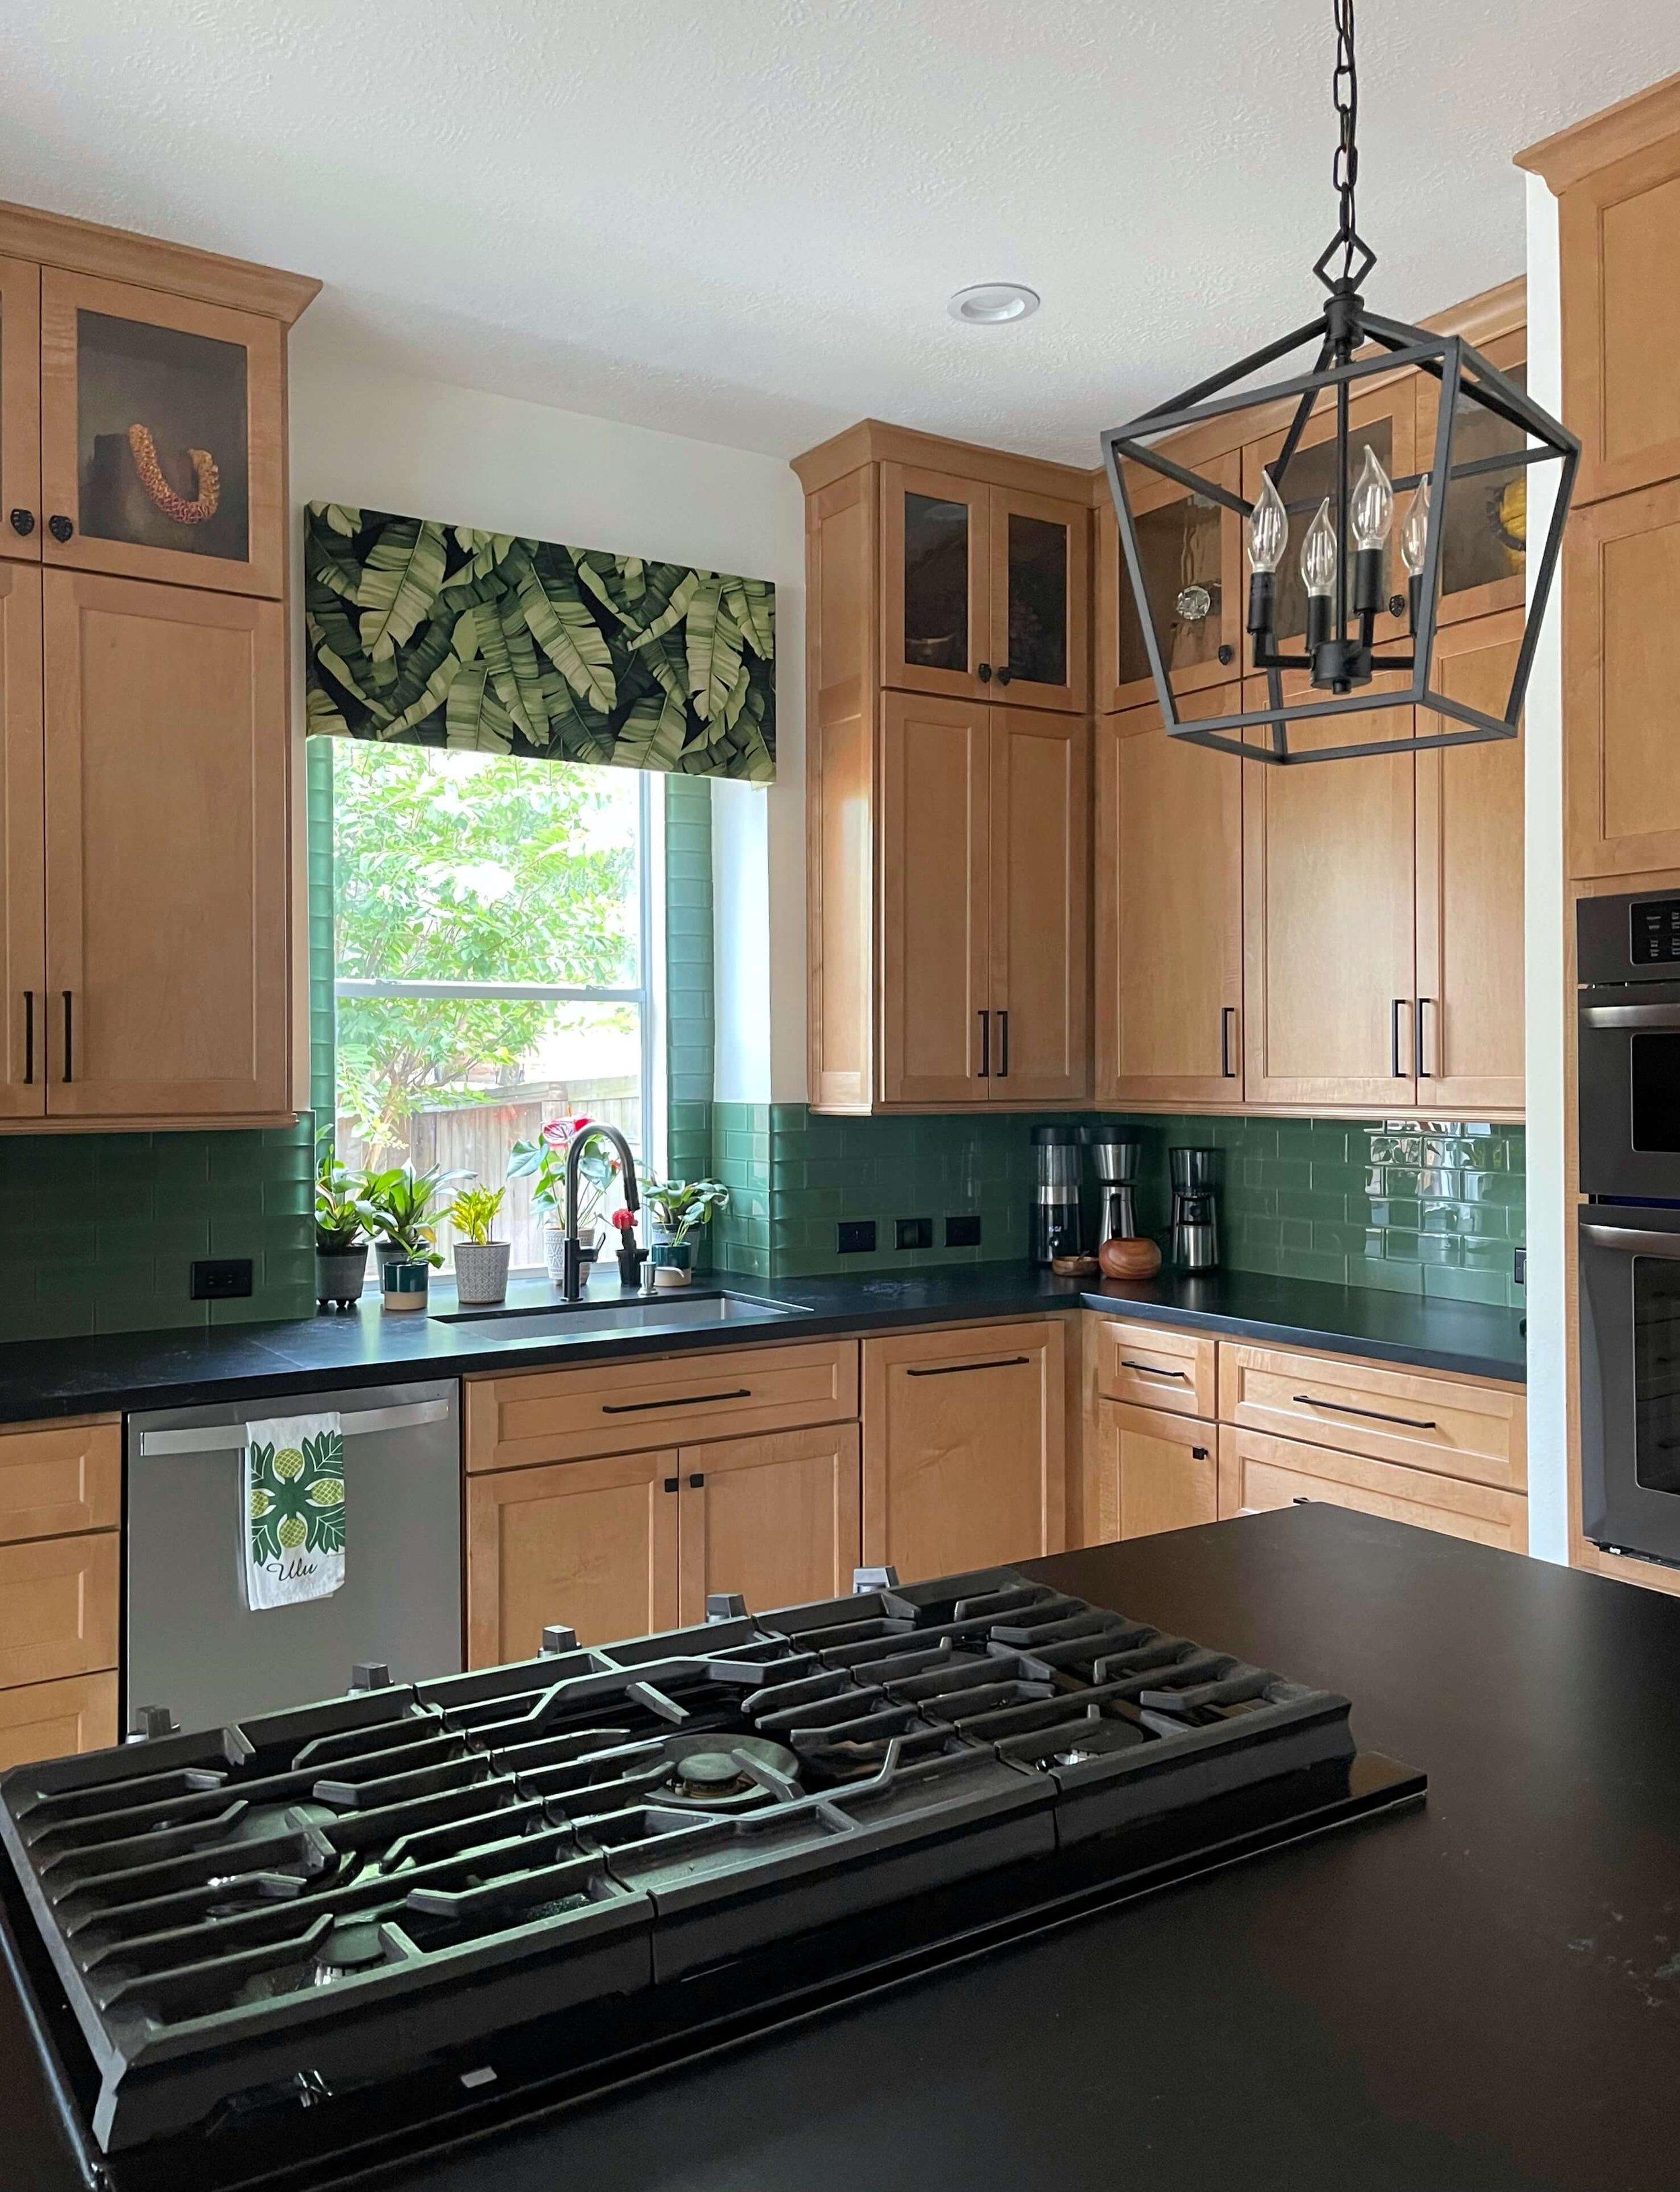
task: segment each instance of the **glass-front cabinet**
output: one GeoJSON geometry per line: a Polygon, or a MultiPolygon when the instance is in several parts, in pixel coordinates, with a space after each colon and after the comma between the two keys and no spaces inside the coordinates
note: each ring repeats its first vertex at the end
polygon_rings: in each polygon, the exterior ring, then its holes
{"type": "MultiPolygon", "coordinates": [[[[1454,423],[1454,471],[1466,463],[1509,454],[1511,464],[1449,482],[1446,495],[1438,623],[1454,623],[1523,605],[1525,588],[1527,465],[1519,457],[1526,439],[1521,431],[1461,396],[1454,423]]],[[[1520,329],[1477,345],[1487,360],[1520,388],[1526,388],[1526,330],[1520,329]]],[[[1438,414],[1438,385],[1426,376],[1418,377],[1416,446],[1420,467],[1430,465],[1438,414]]]]}
{"type": "Polygon", "coordinates": [[[282,330],[271,318],[48,267],[41,275],[41,555],[48,562],[240,593],[280,596],[283,576],[282,330]]]}
{"type": "Polygon", "coordinates": [[[1089,510],[1084,504],[886,462],[881,467],[883,554],[882,679],[891,688],[1079,711],[1085,708],[1089,510]]]}
{"type": "MultiPolygon", "coordinates": [[[[1175,694],[1196,692],[1232,679],[1242,643],[1244,606],[1240,518],[1212,499],[1135,465],[1125,473],[1151,608],[1151,617],[1175,694]]],[[[1105,483],[1097,517],[1097,671],[1100,708],[1112,713],[1155,699],[1142,619],[1121,549],[1118,522],[1105,483]]],[[[1235,494],[1241,483],[1240,453],[1198,456],[1185,448],[1182,460],[1209,479],[1235,494]]]]}
{"type": "Polygon", "coordinates": [[[32,561],[39,558],[41,539],[39,505],[39,267],[26,262],[0,257],[0,557],[32,561]]]}

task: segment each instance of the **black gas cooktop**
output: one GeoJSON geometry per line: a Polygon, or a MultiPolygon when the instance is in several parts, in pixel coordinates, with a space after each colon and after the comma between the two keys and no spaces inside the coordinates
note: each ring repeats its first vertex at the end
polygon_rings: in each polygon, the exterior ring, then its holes
{"type": "Polygon", "coordinates": [[[428,2149],[586,2092],[1153,1884],[1421,1795],[1421,1776],[1354,1750],[1347,1703],[999,1568],[755,1616],[728,1601],[703,1628],[589,1649],[555,1630],[538,1659],[411,1686],[380,1686],[293,1711],[14,1770],[0,1779],[3,1939],[88,2183],[145,2192],[166,2184],[342,2183],[419,2138],[428,2149]]]}

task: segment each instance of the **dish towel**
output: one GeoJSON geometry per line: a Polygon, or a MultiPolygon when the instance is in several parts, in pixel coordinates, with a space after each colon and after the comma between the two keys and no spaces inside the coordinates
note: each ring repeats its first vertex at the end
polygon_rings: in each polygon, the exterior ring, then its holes
{"type": "Polygon", "coordinates": [[[250,1422],[243,1460],[241,1563],[245,1603],[250,1610],[266,1610],[328,1596],[342,1588],[345,1570],[345,1512],[341,1418],[336,1412],[250,1422]]]}

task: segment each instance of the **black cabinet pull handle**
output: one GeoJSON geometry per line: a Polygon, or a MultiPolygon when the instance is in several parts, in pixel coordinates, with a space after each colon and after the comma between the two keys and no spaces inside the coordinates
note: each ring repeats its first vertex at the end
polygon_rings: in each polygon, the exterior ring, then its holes
{"type": "Polygon", "coordinates": [[[636,1403],[601,1405],[602,1414],[636,1413],[750,1397],[751,1389],[743,1388],[697,1395],[676,1395],[636,1403]]]}
{"type": "Polygon", "coordinates": [[[703,1488],[705,1480],[703,1473],[694,1473],[690,1475],[688,1481],[691,1488],[703,1488]]]}
{"type": "Polygon", "coordinates": [[[36,520],[33,512],[26,508],[15,507],[9,511],[9,521],[14,532],[24,538],[33,532],[36,520]]]}
{"type": "Polygon", "coordinates": [[[680,1480],[674,1476],[663,1479],[663,1491],[668,1493],[674,1493],[678,1491],[680,1480]]]}
{"type": "Polygon", "coordinates": [[[1416,999],[1415,1013],[1416,1074],[1419,1078],[1436,1077],[1426,1064],[1426,1036],[1425,1008],[1435,1007],[1436,1000],[1427,997],[1416,999]]]}
{"type": "Polygon", "coordinates": [[[1005,1008],[999,1011],[998,1014],[999,1033],[999,1063],[997,1077],[1007,1077],[1009,1071],[1009,1010],[1005,1008]]]}
{"type": "Polygon", "coordinates": [[[1291,1396],[1296,1403],[1415,1429],[1432,1430],[1439,1427],[1434,1419],[1415,1419],[1348,1404],[1334,1402],[1302,1393],[1291,1396]]]}
{"type": "Polygon", "coordinates": [[[981,1059],[977,1077],[988,1077],[990,1074],[990,1012],[982,1008],[978,1013],[981,1027],[981,1059]]]}
{"type": "Polygon", "coordinates": [[[993,674],[992,666],[988,663],[982,661],[977,665],[976,675],[982,683],[990,682],[993,674]]]}
{"type": "Polygon", "coordinates": [[[1237,1008],[1227,1004],[1221,1008],[1220,1021],[1220,1050],[1222,1078],[1237,1078],[1237,1070],[1233,1062],[1231,1036],[1236,1017],[1237,1008]]]}
{"type": "Polygon", "coordinates": [[[35,1041],[35,1000],[33,990],[25,990],[24,995],[25,1015],[25,1065],[23,1080],[26,1085],[32,1084],[35,1077],[34,1061],[35,1041]]]}
{"type": "Polygon", "coordinates": [[[1145,1363],[1122,1357],[1119,1367],[1163,1379],[1171,1379],[1187,1383],[1191,1382],[1187,1374],[1180,1370],[1164,1370],[1145,1363]]]}
{"type": "Polygon", "coordinates": [[[62,993],[63,1008],[64,1058],[63,1082],[68,1086],[73,1080],[73,1008],[71,990],[66,990],[62,993]]]}
{"type": "Polygon", "coordinates": [[[915,1378],[960,1373],[997,1367],[1013,1367],[1028,1363],[1032,1359],[1023,1355],[1011,1357],[954,1364],[908,1367],[906,1375],[915,1378]]]}
{"type": "Polygon", "coordinates": [[[48,528],[53,538],[61,544],[66,543],[72,538],[75,529],[73,522],[69,517],[61,514],[54,514],[49,518],[48,528]]]}
{"type": "Polygon", "coordinates": [[[1403,1070],[1400,1026],[1401,1012],[1409,1001],[1404,998],[1396,998],[1392,1001],[1391,1013],[1391,1074],[1392,1077],[1400,1078],[1408,1077],[1403,1070]]]}
{"type": "Polygon", "coordinates": [[[1013,673],[1009,665],[1005,665],[999,667],[995,673],[998,683],[1006,687],[1011,681],[1013,673]]]}

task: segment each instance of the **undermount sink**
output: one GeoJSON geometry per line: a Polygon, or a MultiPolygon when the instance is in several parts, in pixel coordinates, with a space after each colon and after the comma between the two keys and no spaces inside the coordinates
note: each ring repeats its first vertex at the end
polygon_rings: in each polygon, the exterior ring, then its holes
{"type": "Polygon", "coordinates": [[[670,1290],[667,1293],[624,1299],[556,1303],[552,1298],[526,1303],[434,1312],[432,1320],[455,1325],[484,1323],[506,1336],[586,1336],[598,1332],[680,1329],[733,1322],[760,1323],[810,1313],[801,1306],[717,1289],[670,1290]]]}

